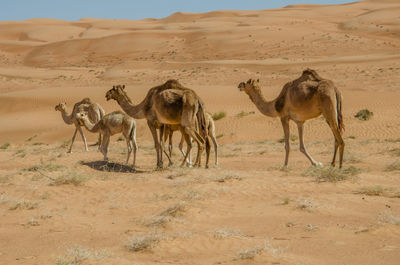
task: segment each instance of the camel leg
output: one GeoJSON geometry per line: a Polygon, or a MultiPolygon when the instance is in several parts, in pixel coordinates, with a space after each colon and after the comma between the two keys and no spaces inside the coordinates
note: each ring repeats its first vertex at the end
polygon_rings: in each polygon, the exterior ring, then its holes
{"type": "Polygon", "coordinates": [[[75,140],[76,136],[78,130],[76,126],[75,131],[72,138],[70,147],[68,151],[68,153],[72,153],[72,147],[75,140]]]}
{"type": "Polygon", "coordinates": [[[103,139],[101,147],[101,152],[102,152],[104,157],[104,161],[108,161],[107,152],[108,154],[108,149],[110,138],[110,134],[106,132],[105,134],[104,132],[103,139]]]}
{"type": "Polygon", "coordinates": [[[338,148],[340,153],[339,156],[339,165],[340,169],[342,167],[344,148],[345,144],[342,137],[338,127],[338,123],[337,114],[336,108],[335,99],[328,98],[325,97],[320,99],[323,100],[325,104],[321,104],[322,108],[322,113],[326,120],[329,126],[330,127],[335,139],[334,152],[333,158],[331,164],[332,166],[336,166],[335,165],[337,150],[338,148]]]}
{"type": "Polygon", "coordinates": [[[168,159],[169,161],[169,166],[172,166],[173,164],[173,163],[169,154],[166,152],[165,147],[165,143],[167,136],[171,133],[170,128],[166,125],[162,125],[160,129],[160,137],[161,153],[161,161],[162,159],[162,154],[164,153],[168,159]],[[164,136],[165,134],[165,138],[164,136]]]}
{"type": "MultiPolygon", "coordinates": [[[[156,149],[157,161],[157,168],[160,169],[163,167],[162,161],[160,159],[160,145],[158,140],[157,133],[155,126],[149,121],[147,122],[150,130],[153,137],[155,149],[156,149]]],[[[104,142],[104,139],[103,140],[104,142]]]]}
{"type": "Polygon", "coordinates": [[[215,135],[213,135],[215,134],[211,135],[211,139],[213,142],[214,149],[215,155],[215,166],[218,166],[218,147],[215,135]]]}
{"type": "Polygon", "coordinates": [[[289,139],[290,133],[289,122],[288,118],[281,118],[281,121],[284,132],[285,144],[285,161],[284,165],[286,168],[288,164],[288,160],[290,151],[290,146],[289,139]]]}
{"type": "Polygon", "coordinates": [[[209,138],[207,137],[205,142],[206,148],[206,163],[205,168],[209,168],[208,164],[209,162],[210,153],[211,147],[209,138]]]}
{"type": "Polygon", "coordinates": [[[190,164],[191,166],[190,162],[191,160],[189,159],[188,161],[188,157],[191,152],[192,147],[192,143],[189,135],[185,133],[182,133],[182,135],[184,138],[187,144],[187,150],[186,155],[184,152],[182,147],[182,150],[181,150],[184,155],[184,158],[182,162],[181,166],[185,166],[185,164],[189,166],[190,164]]]}
{"type": "Polygon", "coordinates": [[[338,147],[340,152],[339,157],[339,168],[342,168],[343,157],[344,149],[345,144],[343,139],[336,124],[335,123],[333,124],[329,123],[329,127],[330,126],[335,138],[335,146],[334,153],[331,165],[334,167],[335,165],[336,155],[338,147]]]}
{"type": "MultiPolygon", "coordinates": [[[[204,148],[205,141],[197,131],[191,128],[187,127],[185,127],[185,132],[194,139],[198,146],[198,151],[195,166],[201,167],[201,155],[204,148]]],[[[188,150],[188,154],[190,152],[189,148],[188,150]]]]}
{"type": "Polygon", "coordinates": [[[89,151],[88,148],[87,144],[86,137],[85,137],[81,127],[79,126],[78,125],[78,129],[81,135],[84,142],[85,147],[85,151],[89,151]]]}
{"type": "Polygon", "coordinates": [[[303,127],[304,123],[302,122],[298,122],[297,124],[299,136],[300,146],[300,150],[311,162],[313,166],[323,166],[323,164],[314,160],[309,154],[306,149],[304,144],[303,135],[303,127]]]}
{"type": "Polygon", "coordinates": [[[137,148],[136,135],[136,128],[133,128],[131,131],[130,139],[133,150],[133,168],[137,167],[136,166],[136,155],[138,147],[137,148]]]}
{"type": "Polygon", "coordinates": [[[173,131],[171,130],[170,129],[168,137],[169,143],[168,149],[169,153],[169,156],[172,157],[173,141],[172,136],[173,138],[173,131]]]}
{"type": "Polygon", "coordinates": [[[131,139],[128,137],[124,137],[126,138],[127,150],[127,154],[126,165],[128,164],[131,152],[132,152],[131,139]]]}
{"type": "MultiPolygon", "coordinates": [[[[188,138],[187,140],[184,135],[185,135],[184,131],[181,131],[181,139],[179,145],[179,149],[181,152],[184,158],[185,156],[186,158],[186,154],[183,148],[183,144],[186,140],[186,142],[188,141],[192,141],[188,138]]],[[[188,157],[186,161],[188,166],[190,167],[192,165],[191,162],[191,152],[190,150],[188,157]]]]}

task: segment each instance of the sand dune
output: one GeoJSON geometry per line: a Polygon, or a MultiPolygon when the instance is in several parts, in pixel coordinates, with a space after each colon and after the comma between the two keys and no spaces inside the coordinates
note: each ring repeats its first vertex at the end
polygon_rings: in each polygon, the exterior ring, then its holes
{"type": "MultiPolygon", "coordinates": [[[[206,13],[174,13],[162,19],[131,20],[84,18],[73,22],[42,18],[0,22],[0,198],[0,264],[70,264],[74,260],[86,264],[237,264],[398,264],[400,243],[398,226],[400,222],[399,184],[400,72],[400,2],[396,0],[372,0],[338,5],[295,5],[277,9],[247,11],[223,10],[206,13]],[[106,101],[105,94],[113,85],[124,84],[133,103],[139,103],[149,89],[173,77],[186,86],[195,89],[204,101],[208,112],[226,112],[226,117],[216,122],[221,167],[206,170],[174,167],[161,171],[154,171],[155,155],[151,136],[145,120],[137,120],[138,168],[136,172],[121,162],[125,160],[125,143],[113,136],[109,151],[110,163],[104,163],[96,147],[90,147],[90,152],[83,152],[83,142],[78,134],[72,154],[65,154],[75,127],[65,124],[54,106],[65,101],[69,109],[82,98],[89,97],[109,112],[121,109],[115,101],[106,101]],[[289,170],[282,169],[284,154],[281,121],[261,115],[247,95],[238,91],[238,83],[259,77],[265,99],[275,99],[285,83],[298,77],[305,68],[313,68],[322,76],[333,81],[343,94],[343,111],[346,130],[345,172],[355,172],[355,176],[336,183],[320,182],[307,171],[310,162],[299,151],[298,140],[293,136],[289,170]],[[144,236],[152,243],[147,250],[132,252],[132,242],[144,236]],[[362,108],[374,112],[372,119],[362,122],[353,116],[362,108]]],[[[330,163],[333,149],[332,132],[321,117],[305,123],[305,141],[311,154],[326,165],[330,163]]],[[[95,143],[97,136],[85,131],[89,143],[95,143]]],[[[182,158],[175,147],[173,159],[177,165],[182,158]]],[[[290,124],[291,133],[297,136],[297,127],[290,124]]],[[[177,133],[173,139],[176,144],[181,136],[177,133]]]]}

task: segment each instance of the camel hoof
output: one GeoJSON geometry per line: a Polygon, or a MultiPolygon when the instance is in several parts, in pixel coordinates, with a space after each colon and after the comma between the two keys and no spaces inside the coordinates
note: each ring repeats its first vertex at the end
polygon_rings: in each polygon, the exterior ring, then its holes
{"type": "Polygon", "coordinates": [[[324,166],[323,163],[319,162],[316,162],[312,165],[318,167],[323,167],[324,166]]]}

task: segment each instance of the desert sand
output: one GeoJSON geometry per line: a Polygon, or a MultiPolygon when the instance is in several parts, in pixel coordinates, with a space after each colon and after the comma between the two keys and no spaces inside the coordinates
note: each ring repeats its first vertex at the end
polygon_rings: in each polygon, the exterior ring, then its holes
{"type": "MultiPolygon", "coordinates": [[[[163,19],[113,20],[86,18],[72,22],[48,19],[0,22],[0,265],[25,264],[274,264],[334,265],[399,264],[400,257],[400,2],[375,0],[339,5],[296,5],[278,9],[250,11],[218,11],[200,14],[175,13],[163,19]],[[106,101],[105,94],[113,85],[124,84],[133,103],[139,103],[149,89],[172,78],[195,90],[204,101],[210,113],[226,112],[226,117],[215,121],[219,147],[219,167],[203,168],[182,168],[177,166],[182,159],[176,145],[181,135],[176,133],[173,159],[177,165],[155,172],[156,159],[151,136],[145,120],[137,120],[137,171],[125,165],[125,141],[118,141],[118,135],[112,137],[109,150],[109,163],[105,163],[95,145],[86,152],[79,134],[71,155],[66,153],[75,126],[65,124],[53,107],[60,102],[66,102],[70,112],[74,103],[87,96],[100,104],[107,113],[121,109],[115,101],[106,101]],[[305,123],[305,141],[309,152],[327,167],[314,169],[299,150],[296,125],[291,123],[292,142],[288,169],[282,168],[284,160],[283,132],[280,121],[261,114],[245,93],[236,88],[240,82],[259,78],[265,98],[271,100],[277,96],[285,83],[298,77],[305,68],[315,69],[322,77],[332,80],[342,93],[346,145],[343,171],[334,171],[328,167],[333,153],[333,135],[322,117],[305,123]],[[362,109],[373,111],[373,117],[365,122],[353,116],[362,109]],[[343,179],[326,178],[330,172],[343,179]]],[[[97,135],[84,130],[90,145],[96,141],[97,135]]]]}

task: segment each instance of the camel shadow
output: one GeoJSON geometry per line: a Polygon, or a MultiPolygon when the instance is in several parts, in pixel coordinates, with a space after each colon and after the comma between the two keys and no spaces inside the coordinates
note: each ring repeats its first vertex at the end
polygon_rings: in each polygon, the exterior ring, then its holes
{"type": "Polygon", "coordinates": [[[111,162],[100,160],[101,161],[83,162],[82,160],[81,164],[89,167],[96,170],[100,171],[126,173],[143,173],[146,171],[139,170],[127,165],[111,162]]]}

